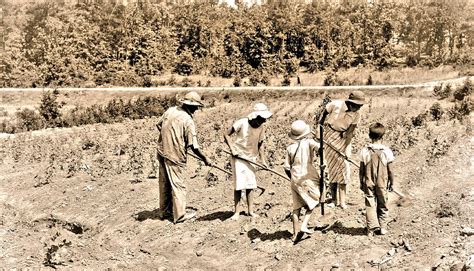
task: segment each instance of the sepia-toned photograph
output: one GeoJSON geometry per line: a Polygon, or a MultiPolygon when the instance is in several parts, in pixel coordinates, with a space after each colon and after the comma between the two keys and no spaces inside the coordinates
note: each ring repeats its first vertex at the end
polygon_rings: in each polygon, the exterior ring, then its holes
{"type": "Polygon", "coordinates": [[[474,0],[0,0],[0,270],[456,270],[474,270],[474,4],[474,0]]]}

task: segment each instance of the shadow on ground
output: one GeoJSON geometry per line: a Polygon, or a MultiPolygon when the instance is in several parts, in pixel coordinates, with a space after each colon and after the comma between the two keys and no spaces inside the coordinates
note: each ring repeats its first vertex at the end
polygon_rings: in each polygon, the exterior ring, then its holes
{"type": "Polygon", "coordinates": [[[343,223],[336,223],[322,230],[323,233],[327,233],[327,232],[331,231],[335,233],[340,234],[354,236],[363,236],[367,235],[365,227],[346,227],[341,224],[343,223]]]}
{"type": "Polygon", "coordinates": [[[262,241],[270,240],[271,241],[282,239],[291,239],[292,235],[288,230],[281,231],[277,231],[273,233],[262,233],[258,230],[254,228],[250,230],[247,234],[250,239],[253,240],[258,238],[262,241]]]}
{"type": "Polygon", "coordinates": [[[160,210],[158,207],[157,209],[149,211],[148,210],[142,211],[138,213],[132,215],[132,217],[136,220],[140,222],[144,221],[148,219],[155,220],[161,220],[160,215],[160,210]]]}
{"type": "Polygon", "coordinates": [[[233,212],[229,211],[219,211],[206,215],[202,216],[197,219],[197,221],[211,221],[219,219],[220,221],[224,221],[230,218],[233,214],[233,212]]]}

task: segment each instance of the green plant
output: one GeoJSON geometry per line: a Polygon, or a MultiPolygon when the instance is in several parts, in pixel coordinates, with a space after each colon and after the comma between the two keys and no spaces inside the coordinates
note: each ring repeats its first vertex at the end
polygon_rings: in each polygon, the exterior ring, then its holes
{"type": "Polygon", "coordinates": [[[291,83],[290,78],[288,74],[285,74],[284,78],[281,83],[282,86],[290,86],[291,83]]]}
{"type": "Polygon", "coordinates": [[[461,101],[465,99],[465,97],[468,97],[473,94],[472,93],[473,88],[472,83],[469,79],[466,79],[463,85],[455,90],[453,94],[454,98],[459,101],[461,101]]]}
{"type": "Polygon", "coordinates": [[[242,82],[242,80],[240,76],[239,75],[235,77],[233,82],[233,86],[236,87],[240,87],[242,82]]]}
{"type": "Polygon", "coordinates": [[[61,114],[60,110],[62,106],[57,101],[58,92],[45,91],[43,92],[39,108],[39,113],[46,123],[47,127],[55,127],[60,126],[61,122],[61,114]]]}
{"type": "Polygon", "coordinates": [[[444,88],[442,83],[436,86],[433,88],[433,92],[434,96],[436,96],[440,99],[444,99],[448,98],[451,94],[452,92],[452,88],[451,84],[448,83],[444,88]]]}
{"type": "Polygon", "coordinates": [[[468,116],[473,109],[474,107],[474,101],[473,103],[470,99],[466,99],[464,100],[455,102],[454,106],[452,107],[448,110],[448,114],[450,117],[450,119],[456,119],[461,120],[466,116],[468,116]]]}
{"type": "Polygon", "coordinates": [[[434,120],[440,120],[444,113],[444,111],[440,104],[439,103],[435,103],[430,107],[429,112],[431,116],[434,120]]]}
{"type": "Polygon", "coordinates": [[[16,113],[17,124],[16,125],[15,132],[28,131],[37,130],[43,128],[44,124],[44,118],[39,114],[35,111],[27,108],[24,108],[24,109],[16,113]]]}

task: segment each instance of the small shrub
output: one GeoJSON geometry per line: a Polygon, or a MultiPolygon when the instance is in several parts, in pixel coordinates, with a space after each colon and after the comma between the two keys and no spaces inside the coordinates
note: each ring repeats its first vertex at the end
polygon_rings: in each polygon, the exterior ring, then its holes
{"type": "Polygon", "coordinates": [[[343,79],[339,78],[339,77],[335,71],[330,71],[326,76],[323,83],[325,87],[326,86],[335,86],[350,85],[350,83],[348,79],[343,79]]]}
{"type": "Polygon", "coordinates": [[[21,111],[17,112],[16,111],[16,116],[17,120],[16,129],[14,129],[18,132],[23,131],[27,131],[38,130],[42,128],[43,128],[43,120],[42,116],[35,111],[27,108],[26,108],[21,111]]]}
{"type": "Polygon", "coordinates": [[[451,94],[452,90],[452,88],[451,84],[448,83],[443,89],[443,84],[438,85],[433,88],[433,92],[435,96],[436,96],[440,99],[444,99],[448,98],[451,94]]]}
{"type": "Polygon", "coordinates": [[[422,113],[416,116],[411,119],[413,127],[419,127],[424,125],[426,121],[427,115],[426,113],[422,113]]]}
{"type": "Polygon", "coordinates": [[[418,63],[418,61],[416,57],[412,55],[408,55],[405,60],[406,65],[410,67],[413,67],[417,65],[418,63]]]}
{"type": "Polygon", "coordinates": [[[148,75],[147,75],[143,77],[143,87],[151,87],[153,86],[152,77],[148,75]]]}
{"type": "Polygon", "coordinates": [[[468,116],[473,109],[474,107],[474,103],[469,99],[468,99],[456,102],[454,106],[448,110],[448,114],[451,120],[452,119],[456,119],[461,120],[466,116],[468,116]]]}
{"type": "Polygon", "coordinates": [[[43,92],[43,93],[39,109],[39,113],[43,118],[49,127],[55,127],[59,126],[60,122],[61,114],[60,110],[62,106],[57,102],[57,94],[46,91],[47,92],[43,92]]]}
{"type": "Polygon", "coordinates": [[[267,75],[263,75],[261,78],[260,82],[266,86],[270,85],[270,80],[268,76],[267,75]]]}
{"type": "Polygon", "coordinates": [[[430,108],[429,110],[430,114],[434,121],[435,120],[440,120],[444,113],[444,111],[440,104],[438,103],[434,103],[430,108]]]}
{"type": "Polygon", "coordinates": [[[473,93],[472,92],[473,87],[471,81],[468,79],[466,79],[466,80],[462,86],[454,91],[453,95],[456,100],[460,101],[464,100],[464,98],[469,96],[473,93]]]}
{"type": "Polygon", "coordinates": [[[259,81],[258,77],[254,74],[252,74],[251,76],[250,74],[249,81],[250,86],[258,86],[256,85],[260,82],[259,81]]]}
{"type": "Polygon", "coordinates": [[[174,75],[172,75],[169,79],[166,84],[170,86],[174,86],[177,85],[177,81],[174,75]]]}
{"type": "Polygon", "coordinates": [[[181,86],[184,87],[192,87],[194,84],[194,82],[190,79],[186,77],[182,79],[181,86]]]}
{"type": "Polygon", "coordinates": [[[368,76],[370,77],[368,77],[366,85],[373,85],[373,80],[371,75],[368,76]]]}
{"type": "Polygon", "coordinates": [[[235,77],[233,82],[233,86],[236,87],[240,87],[242,82],[242,80],[240,76],[241,75],[239,75],[235,77]]]}
{"type": "Polygon", "coordinates": [[[209,80],[207,80],[205,86],[206,87],[210,87],[211,85],[211,81],[209,80]]]}
{"type": "Polygon", "coordinates": [[[290,86],[291,83],[290,78],[288,74],[285,74],[284,78],[281,83],[282,86],[290,86]]]}
{"type": "Polygon", "coordinates": [[[184,52],[184,53],[180,55],[178,59],[175,63],[173,72],[178,73],[176,74],[188,76],[193,73],[195,68],[193,65],[193,58],[191,53],[189,52],[184,52]]]}

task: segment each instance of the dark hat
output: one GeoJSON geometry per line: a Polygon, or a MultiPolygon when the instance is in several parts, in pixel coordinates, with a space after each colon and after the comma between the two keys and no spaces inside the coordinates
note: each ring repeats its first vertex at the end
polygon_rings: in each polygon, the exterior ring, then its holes
{"type": "Polygon", "coordinates": [[[355,91],[351,93],[350,93],[348,98],[347,101],[355,104],[362,105],[366,103],[366,101],[364,97],[364,95],[362,91],[355,91]]]}
{"type": "Polygon", "coordinates": [[[385,131],[386,129],[383,124],[376,122],[378,123],[374,123],[369,126],[369,136],[372,138],[376,138],[374,139],[381,138],[385,133],[385,131]]]}

